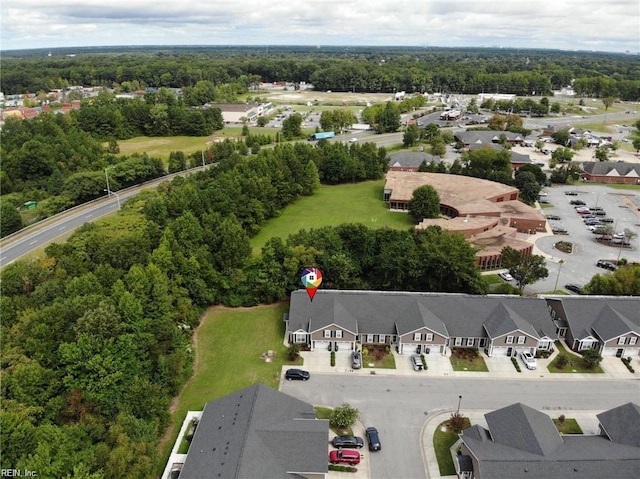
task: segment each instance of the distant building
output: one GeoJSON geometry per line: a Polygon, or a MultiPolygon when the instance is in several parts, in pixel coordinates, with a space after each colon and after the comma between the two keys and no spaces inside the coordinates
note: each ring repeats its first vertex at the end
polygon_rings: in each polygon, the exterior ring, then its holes
{"type": "Polygon", "coordinates": [[[627,163],[623,162],[583,162],[580,166],[583,171],[582,177],[584,181],[606,183],[640,184],[640,164],[627,163]]]}
{"type": "Polygon", "coordinates": [[[273,107],[272,102],[267,103],[246,103],[242,104],[230,103],[208,103],[205,107],[211,107],[220,108],[225,123],[242,123],[244,118],[249,123],[254,123],[261,116],[268,113],[273,107]]]}

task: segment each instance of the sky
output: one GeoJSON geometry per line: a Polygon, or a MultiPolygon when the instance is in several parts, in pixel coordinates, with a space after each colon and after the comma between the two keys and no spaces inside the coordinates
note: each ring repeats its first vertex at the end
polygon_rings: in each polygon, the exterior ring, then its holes
{"type": "Polygon", "coordinates": [[[640,53],[640,0],[634,0],[486,0],[156,0],[0,0],[0,50],[88,46],[145,45],[276,45],[412,46],[536,48],[570,50],[587,50],[640,53]]]}

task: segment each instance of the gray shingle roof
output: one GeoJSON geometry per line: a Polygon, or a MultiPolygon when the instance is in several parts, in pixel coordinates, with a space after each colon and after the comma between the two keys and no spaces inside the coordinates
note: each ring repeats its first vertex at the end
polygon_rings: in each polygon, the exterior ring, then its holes
{"type": "Polygon", "coordinates": [[[636,332],[640,326],[640,308],[638,308],[638,298],[628,297],[575,296],[577,297],[559,297],[549,298],[550,301],[559,301],[565,313],[568,326],[572,332],[574,338],[580,339],[590,335],[594,335],[593,327],[603,309],[608,308],[615,313],[613,317],[618,317],[615,324],[609,324],[605,321],[598,323],[599,331],[598,333],[610,338],[618,336],[625,333],[619,333],[621,324],[626,322],[622,318],[634,325],[636,332]]]}
{"type": "Polygon", "coordinates": [[[584,162],[581,166],[584,171],[592,175],[602,176],[607,175],[614,170],[621,176],[640,176],[640,164],[620,162],[584,162]]]}
{"type": "Polygon", "coordinates": [[[403,332],[413,331],[423,326],[440,333],[446,332],[451,337],[485,337],[484,323],[492,317],[498,305],[502,304],[509,309],[513,322],[533,336],[543,336],[556,337],[554,326],[549,315],[546,303],[543,299],[527,298],[512,296],[476,296],[463,294],[363,291],[318,290],[313,301],[309,300],[306,291],[299,290],[292,293],[291,297],[289,319],[289,331],[304,329],[310,320],[311,330],[321,329],[318,325],[335,323],[351,329],[355,317],[358,334],[396,334],[395,325],[403,332]],[[335,307],[335,303],[341,304],[341,309],[335,307]],[[525,323],[531,324],[525,329],[525,323]],[[340,312],[344,312],[344,319],[340,312]]]}
{"type": "Polygon", "coordinates": [[[521,403],[517,403],[487,414],[485,416],[492,438],[494,442],[516,448],[520,450],[539,455],[549,455],[557,448],[561,446],[563,441],[558,431],[550,417],[521,403]]]}
{"type": "Polygon", "coordinates": [[[600,311],[592,325],[593,329],[604,342],[618,337],[633,331],[640,335],[640,325],[634,323],[623,314],[615,310],[610,305],[606,304],[600,311]]]}
{"type": "Polygon", "coordinates": [[[432,162],[437,163],[441,162],[441,158],[433,155],[422,152],[400,151],[402,152],[395,153],[389,156],[389,161],[388,163],[389,167],[395,166],[410,167],[419,167],[424,160],[428,164],[432,162]]]}
{"type": "Polygon", "coordinates": [[[521,331],[539,339],[538,335],[535,329],[531,324],[510,308],[501,303],[498,303],[489,318],[484,324],[486,330],[490,338],[495,338],[516,331],[521,331]]]}
{"type": "Polygon", "coordinates": [[[300,473],[328,473],[327,451],[328,421],[315,419],[313,406],[260,384],[256,384],[237,392],[207,403],[193,439],[180,478],[185,479],[221,478],[226,479],[292,479],[300,473]]]}
{"type": "MultiPolygon", "coordinates": [[[[640,464],[640,448],[610,441],[606,436],[580,435],[559,436],[549,417],[524,405],[516,404],[486,415],[489,431],[477,426],[464,430],[461,438],[477,460],[478,469],[474,471],[476,479],[528,479],[533,478],[556,479],[565,479],[569,477],[584,479],[626,479],[637,477],[640,464]]],[[[629,430],[638,431],[637,424],[629,423],[629,430]]],[[[618,416],[627,416],[618,412],[618,416]]]]}
{"type": "Polygon", "coordinates": [[[628,403],[607,411],[597,415],[597,417],[604,431],[612,442],[629,445],[640,448],[640,406],[633,403],[628,403]]]}

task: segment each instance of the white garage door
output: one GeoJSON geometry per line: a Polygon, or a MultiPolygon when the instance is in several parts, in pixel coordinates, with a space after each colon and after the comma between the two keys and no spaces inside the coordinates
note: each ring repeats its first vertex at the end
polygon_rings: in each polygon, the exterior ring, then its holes
{"type": "Polygon", "coordinates": [[[329,346],[330,342],[328,341],[314,341],[314,350],[324,351],[328,351],[329,346]]]}
{"type": "Polygon", "coordinates": [[[338,352],[344,352],[342,351],[350,352],[352,349],[352,343],[350,342],[340,341],[342,342],[337,342],[338,350],[338,352]]]}

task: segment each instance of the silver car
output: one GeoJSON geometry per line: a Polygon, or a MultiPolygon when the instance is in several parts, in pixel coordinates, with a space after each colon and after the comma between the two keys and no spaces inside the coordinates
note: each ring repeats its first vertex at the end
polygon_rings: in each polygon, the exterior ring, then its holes
{"type": "Polygon", "coordinates": [[[423,365],[422,361],[421,356],[416,354],[417,355],[412,355],[410,358],[412,366],[415,371],[422,371],[423,369],[423,365]]]}
{"type": "Polygon", "coordinates": [[[362,365],[361,352],[359,351],[354,351],[352,354],[352,369],[360,369],[362,365]]]}

